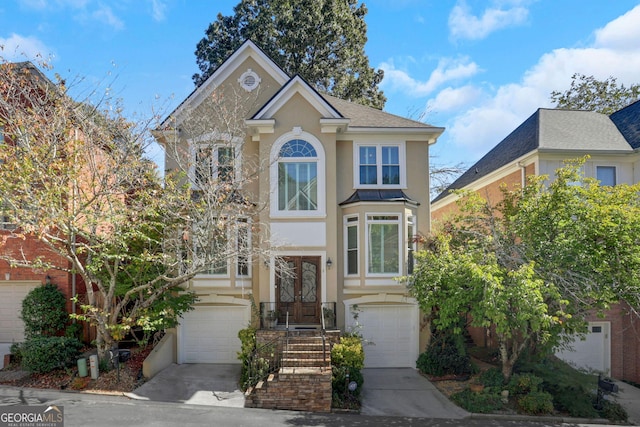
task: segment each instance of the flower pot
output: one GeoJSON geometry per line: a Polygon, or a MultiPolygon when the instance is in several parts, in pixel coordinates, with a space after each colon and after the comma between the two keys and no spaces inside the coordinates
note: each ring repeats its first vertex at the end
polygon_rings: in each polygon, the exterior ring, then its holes
{"type": "Polygon", "coordinates": [[[475,383],[471,383],[469,384],[469,388],[472,392],[477,393],[479,393],[483,391],[484,390],[484,386],[483,384],[475,383]]]}

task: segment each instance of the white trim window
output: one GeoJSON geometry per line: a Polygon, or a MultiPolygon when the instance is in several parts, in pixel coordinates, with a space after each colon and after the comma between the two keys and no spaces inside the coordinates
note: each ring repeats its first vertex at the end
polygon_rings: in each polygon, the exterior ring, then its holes
{"type": "Polygon", "coordinates": [[[367,228],[367,276],[379,276],[400,275],[401,236],[400,232],[401,226],[400,215],[396,214],[367,214],[366,222],[367,228]]]}
{"type": "Polygon", "coordinates": [[[373,144],[363,143],[354,145],[355,149],[354,157],[355,161],[354,169],[355,185],[356,188],[404,188],[406,184],[405,157],[405,145],[402,143],[387,143],[373,144]]]}
{"type": "Polygon", "coordinates": [[[359,274],[359,219],[357,215],[355,216],[346,216],[344,219],[344,233],[345,255],[345,276],[355,276],[359,274]]]}
{"type": "Polygon", "coordinates": [[[600,182],[600,186],[614,186],[617,184],[616,173],[616,166],[596,166],[596,177],[600,182]]]}
{"type": "Polygon", "coordinates": [[[202,189],[206,186],[211,185],[217,186],[227,184],[232,184],[238,180],[239,166],[238,150],[234,145],[226,143],[218,144],[195,144],[193,151],[193,158],[191,174],[195,188],[202,189]]]}
{"type": "Polygon", "coordinates": [[[249,219],[243,218],[237,219],[236,244],[236,249],[237,253],[236,258],[236,277],[251,277],[251,224],[249,219]]]}
{"type": "Polygon", "coordinates": [[[408,214],[407,219],[407,252],[406,256],[407,262],[407,274],[413,274],[414,266],[414,255],[416,248],[416,234],[417,232],[416,217],[408,214]]]}
{"type": "Polygon", "coordinates": [[[325,214],[325,168],[324,151],[320,142],[310,134],[299,130],[284,135],[273,145],[271,154],[272,162],[270,178],[272,183],[271,214],[275,216],[286,217],[298,217],[321,216],[325,214]]]}
{"type": "Polygon", "coordinates": [[[214,262],[201,272],[198,276],[215,276],[221,278],[230,278],[229,264],[234,260],[236,265],[235,276],[239,278],[251,277],[251,221],[246,218],[236,218],[234,226],[224,221],[217,225],[211,225],[212,230],[206,235],[198,230],[194,231],[194,254],[195,258],[210,259],[214,262]]]}

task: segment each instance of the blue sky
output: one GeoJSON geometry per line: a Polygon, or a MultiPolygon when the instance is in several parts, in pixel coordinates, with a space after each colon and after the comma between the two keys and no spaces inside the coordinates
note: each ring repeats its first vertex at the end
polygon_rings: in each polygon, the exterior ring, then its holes
{"type": "MultiPolygon", "coordinates": [[[[613,76],[626,85],[640,82],[640,0],[368,0],[368,42],[365,48],[372,66],[384,69],[385,77],[381,86],[388,99],[385,110],[391,113],[416,118],[423,116],[426,122],[447,128],[432,152],[440,164],[473,163],[540,107],[550,107],[550,91],[568,89],[572,74],[581,73],[603,79],[613,76]]],[[[196,45],[217,13],[230,15],[238,0],[3,0],[0,4],[0,55],[7,60],[15,61],[35,58],[38,54],[50,61],[54,72],[74,81],[79,75],[86,91],[101,83],[101,91],[108,86],[112,94],[123,99],[126,114],[142,118],[155,112],[166,113],[186,97],[194,88],[191,76],[198,71],[194,53],[196,45]]],[[[149,155],[161,163],[161,153],[156,150],[149,155]]]]}

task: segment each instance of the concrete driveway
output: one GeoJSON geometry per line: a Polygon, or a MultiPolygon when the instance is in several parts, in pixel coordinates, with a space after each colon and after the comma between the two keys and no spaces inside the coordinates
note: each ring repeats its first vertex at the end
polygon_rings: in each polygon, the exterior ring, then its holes
{"type": "MultiPolygon", "coordinates": [[[[448,401],[427,379],[420,375],[416,369],[406,368],[363,368],[364,386],[362,393],[362,406],[361,413],[365,415],[459,419],[466,417],[470,414],[448,401]]],[[[244,394],[240,391],[237,383],[240,376],[240,364],[172,364],[133,392],[125,394],[131,398],[141,400],[182,403],[200,405],[234,407],[244,407],[244,394]]]]}
{"type": "Polygon", "coordinates": [[[361,413],[365,415],[384,416],[417,417],[455,419],[465,418],[471,414],[452,403],[415,369],[409,368],[366,368],[362,370],[364,381],[362,396],[362,406],[361,413]]]}
{"type": "Polygon", "coordinates": [[[200,405],[234,407],[244,407],[244,394],[239,390],[238,383],[241,368],[241,364],[172,364],[131,393],[125,394],[132,399],[166,402],[173,402],[200,405]]]}

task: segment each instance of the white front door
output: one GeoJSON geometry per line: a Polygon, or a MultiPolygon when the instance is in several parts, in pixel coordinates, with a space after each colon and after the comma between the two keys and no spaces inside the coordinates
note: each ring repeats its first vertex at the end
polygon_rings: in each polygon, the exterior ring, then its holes
{"type": "Polygon", "coordinates": [[[604,373],[606,375],[610,375],[611,364],[610,359],[610,322],[589,322],[588,331],[583,341],[579,336],[575,338],[570,345],[571,348],[556,352],[556,355],[563,360],[577,367],[604,373]]]}

